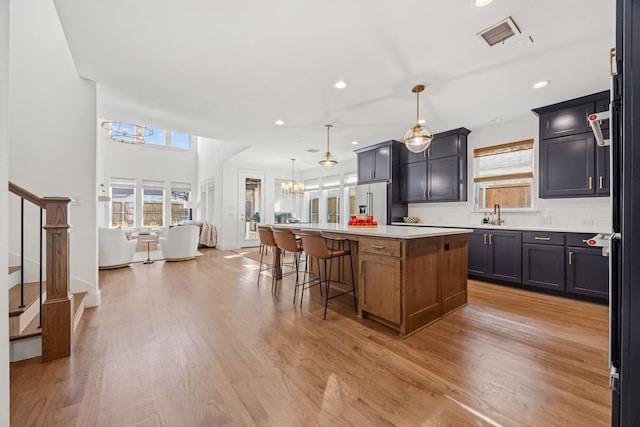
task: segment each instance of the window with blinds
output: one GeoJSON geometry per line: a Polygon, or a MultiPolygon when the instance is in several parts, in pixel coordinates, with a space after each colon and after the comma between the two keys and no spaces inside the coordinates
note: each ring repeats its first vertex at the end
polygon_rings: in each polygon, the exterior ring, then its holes
{"type": "Polygon", "coordinates": [[[170,198],[171,208],[171,224],[176,224],[184,219],[188,219],[189,213],[187,203],[191,201],[191,183],[170,182],[171,192],[170,198]]]}
{"type": "Polygon", "coordinates": [[[110,227],[133,227],[135,219],[135,193],[136,183],[135,179],[119,178],[111,178],[109,182],[109,188],[111,200],[110,206],[111,216],[110,227]]]}
{"type": "Polygon", "coordinates": [[[533,147],[533,139],[486,147],[474,149],[474,210],[483,210],[492,209],[497,203],[502,209],[525,209],[533,207],[533,180],[534,176],[533,147]]]}
{"type": "Polygon", "coordinates": [[[143,226],[145,227],[164,226],[164,199],[165,185],[163,181],[144,180],[142,181],[143,203],[143,226]]]}

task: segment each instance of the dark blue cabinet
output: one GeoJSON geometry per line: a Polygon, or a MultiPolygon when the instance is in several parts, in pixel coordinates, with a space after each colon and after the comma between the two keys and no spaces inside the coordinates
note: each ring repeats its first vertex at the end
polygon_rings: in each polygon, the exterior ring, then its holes
{"type": "Polygon", "coordinates": [[[601,249],[597,248],[567,247],[567,292],[572,294],[583,295],[605,300],[608,298],[608,258],[602,256],[601,249]]]}
{"type": "Polygon", "coordinates": [[[565,289],[564,246],[523,243],[523,285],[562,291],[565,289]]]}
{"type": "Polygon", "coordinates": [[[521,273],[522,269],[521,251],[522,233],[515,231],[498,231],[491,229],[479,229],[468,235],[468,256],[469,260],[468,271],[469,275],[490,278],[516,283],[520,283],[522,277],[521,273]]]}
{"type": "Polygon", "coordinates": [[[404,155],[401,176],[403,184],[403,202],[438,202],[461,201],[467,200],[467,135],[471,132],[463,127],[446,132],[436,134],[428,149],[421,153],[412,153],[407,151],[404,155]]]}
{"type": "MultiPolygon", "coordinates": [[[[540,189],[539,194],[541,198],[609,196],[609,147],[598,147],[587,119],[590,113],[609,110],[609,90],[533,110],[539,116],[539,139],[540,189]]],[[[602,124],[603,134],[608,137],[609,124],[607,120],[602,124]]]]}
{"type": "Polygon", "coordinates": [[[396,141],[388,141],[377,145],[354,151],[357,153],[357,166],[358,184],[363,184],[384,181],[388,181],[392,179],[392,166],[395,154],[396,158],[399,154],[393,152],[398,150],[393,148],[393,143],[400,144],[396,141]]]}

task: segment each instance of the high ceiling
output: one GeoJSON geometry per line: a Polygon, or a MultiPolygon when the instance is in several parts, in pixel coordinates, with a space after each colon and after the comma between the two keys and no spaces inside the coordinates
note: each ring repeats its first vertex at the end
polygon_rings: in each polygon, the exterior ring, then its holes
{"type": "Polygon", "coordinates": [[[299,170],[315,167],[326,146],[326,123],[332,123],[331,151],[338,160],[354,157],[353,149],[389,139],[400,139],[415,120],[416,99],[410,88],[419,83],[427,86],[420,99],[421,113],[434,133],[464,126],[472,130],[499,125],[491,121],[499,117],[504,122],[530,115],[533,108],[603,90],[609,86],[608,51],[614,44],[614,0],[496,0],[484,9],[475,7],[472,0],[327,0],[321,1],[287,0],[268,1],[260,0],[211,1],[195,0],[54,0],[80,76],[98,82],[98,109],[102,117],[176,130],[252,147],[238,156],[245,162],[286,169],[294,155],[299,170]],[[475,34],[511,16],[521,31],[503,44],[487,47],[475,34]],[[540,80],[551,80],[546,89],[532,90],[532,84],[540,80]],[[332,86],[340,79],[349,85],[340,91],[332,86]],[[530,36],[534,43],[522,46],[520,40],[530,36]],[[283,127],[273,124],[278,119],[285,121],[283,127]],[[307,153],[310,148],[320,149],[320,153],[307,153]]]}

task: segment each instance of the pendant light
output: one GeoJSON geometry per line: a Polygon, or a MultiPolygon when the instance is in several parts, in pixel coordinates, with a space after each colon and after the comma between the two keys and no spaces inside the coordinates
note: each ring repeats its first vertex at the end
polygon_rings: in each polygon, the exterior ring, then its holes
{"type": "Polygon", "coordinates": [[[332,126],[331,124],[324,125],[327,129],[327,151],[324,157],[320,160],[319,164],[323,166],[328,169],[333,168],[337,163],[337,162],[331,155],[329,148],[329,131],[332,126]]]}
{"type": "Polygon", "coordinates": [[[412,92],[416,94],[417,103],[416,106],[416,125],[408,130],[403,139],[403,142],[406,146],[408,150],[414,153],[418,153],[422,152],[428,148],[433,138],[433,137],[429,129],[419,124],[419,93],[423,91],[425,87],[422,85],[417,85],[412,88],[412,92]]]}
{"type": "Polygon", "coordinates": [[[304,184],[300,182],[301,183],[295,183],[295,173],[294,164],[296,159],[291,157],[292,165],[292,181],[284,183],[286,182],[281,183],[281,188],[283,197],[288,197],[293,198],[302,197],[304,194],[304,184]]]}

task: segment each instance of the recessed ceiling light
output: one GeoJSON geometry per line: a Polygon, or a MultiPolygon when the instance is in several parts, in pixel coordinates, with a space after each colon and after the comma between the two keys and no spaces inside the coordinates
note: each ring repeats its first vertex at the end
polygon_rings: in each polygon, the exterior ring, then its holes
{"type": "Polygon", "coordinates": [[[425,124],[426,122],[426,120],[424,119],[419,119],[418,122],[420,124],[425,124]]]}
{"type": "Polygon", "coordinates": [[[275,123],[276,125],[281,126],[285,124],[286,123],[282,120],[276,120],[275,123]]]}
{"type": "Polygon", "coordinates": [[[359,142],[357,141],[352,141],[352,145],[358,145],[359,142]]]}
{"type": "Polygon", "coordinates": [[[491,120],[492,123],[497,123],[503,120],[503,118],[501,117],[497,117],[491,120]]]}
{"type": "Polygon", "coordinates": [[[484,7],[490,4],[494,0],[475,0],[475,6],[478,7],[484,7]]]}
{"type": "Polygon", "coordinates": [[[546,86],[551,82],[547,80],[543,80],[545,81],[540,81],[535,83],[531,88],[538,89],[542,88],[546,86]]]}
{"type": "Polygon", "coordinates": [[[347,87],[347,83],[341,80],[334,83],[334,87],[338,89],[343,89],[347,87]]]}

